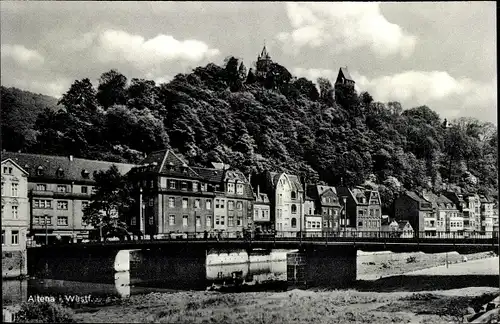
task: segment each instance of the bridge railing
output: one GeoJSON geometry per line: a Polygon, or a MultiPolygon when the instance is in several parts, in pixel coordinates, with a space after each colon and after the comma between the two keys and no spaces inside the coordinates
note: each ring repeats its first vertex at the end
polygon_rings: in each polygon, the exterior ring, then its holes
{"type": "MultiPolygon", "coordinates": [[[[140,243],[144,243],[154,241],[174,241],[197,242],[203,241],[210,242],[229,242],[240,241],[249,243],[256,241],[278,242],[283,241],[314,242],[350,242],[354,243],[361,242],[396,243],[400,242],[423,243],[437,241],[444,243],[468,243],[472,244],[477,243],[490,243],[493,245],[498,244],[498,232],[473,232],[460,234],[452,232],[413,232],[379,231],[364,231],[346,230],[344,231],[283,231],[259,233],[250,233],[222,232],[215,234],[208,235],[204,233],[167,233],[139,239],[135,238],[131,240],[140,243]]],[[[86,243],[74,243],[77,244],[102,244],[102,242],[93,241],[86,243]]],[[[106,241],[106,244],[119,244],[124,241],[106,241]]]]}

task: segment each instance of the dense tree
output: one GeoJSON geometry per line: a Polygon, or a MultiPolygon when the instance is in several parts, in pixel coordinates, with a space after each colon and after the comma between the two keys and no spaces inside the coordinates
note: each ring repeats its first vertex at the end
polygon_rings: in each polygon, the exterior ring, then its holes
{"type": "MultiPolygon", "coordinates": [[[[320,180],[332,185],[353,185],[368,184],[379,189],[384,200],[383,213],[391,213],[391,203],[402,190],[427,188],[435,190],[450,188],[491,193],[498,189],[498,133],[494,125],[467,118],[451,121],[452,126],[444,127],[439,115],[426,106],[404,109],[399,102],[380,103],[365,91],[358,96],[353,87],[338,84],[334,91],[329,80],[318,80],[319,92],[314,83],[304,78],[296,78],[282,65],[267,61],[265,70],[268,74],[258,80],[252,69],[246,73],[243,63],[231,55],[222,67],[212,63],[196,68],[190,73],[176,75],[170,82],[157,85],[152,80],[134,79],[124,93],[125,101],[119,101],[114,94],[104,95],[106,87],[101,87],[100,104],[108,110],[100,109],[96,92],[88,79],[76,81],[60,101],[63,109],[33,110],[42,113],[30,123],[22,124],[22,112],[29,104],[19,105],[17,95],[2,95],[2,137],[11,134],[13,139],[28,138],[16,144],[8,143],[10,149],[49,154],[67,154],[119,162],[139,162],[144,153],[167,147],[173,148],[190,163],[204,167],[214,161],[227,162],[246,173],[266,170],[291,172],[313,181],[320,180]]],[[[124,83],[120,73],[113,71],[120,89],[124,83]]],[[[114,78],[106,78],[101,84],[112,85],[114,78]]]]}
{"type": "Polygon", "coordinates": [[[93,176],[95,181],[95,189],[90,198],[91,202],[84,210],[83,221],[99,229],[102,229],[102,236],[105,237],[112,233],[119,231],[126,232],[126,226],[123,221],[129,214],[135,202],[131,195],[132,189],[131,184],[124,175],[121,174],[116,166],[112,165],[109,170],[96,172],[93,176]]]}
{"type": "Polygon", "coordinates": [[[104,109],[107,109],[113,105],[117,104],[121,105],[126,103],[126,89],[127,79],[124,75],[120,73],[115,70],[111,70],[102,74],[99,80],[99,85],[97,91],[96,97],[98,101],[104,109]]]}

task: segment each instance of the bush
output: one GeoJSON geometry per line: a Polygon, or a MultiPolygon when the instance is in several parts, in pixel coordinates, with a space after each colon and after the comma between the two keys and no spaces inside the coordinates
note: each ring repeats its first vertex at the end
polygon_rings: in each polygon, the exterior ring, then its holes
{"type": "Polygon", "coordinates": [[[71,309],[62,306],[56,303],[46,302],[25,302],[22,303],[19,311],[16,315],[15,322],[20,323],[76,323],[76,320],[74,318],[74,314],[71,309]]]}

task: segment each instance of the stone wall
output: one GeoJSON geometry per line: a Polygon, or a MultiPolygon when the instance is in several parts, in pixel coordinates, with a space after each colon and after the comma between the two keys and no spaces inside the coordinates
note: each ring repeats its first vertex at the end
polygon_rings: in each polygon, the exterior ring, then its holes
{"type": "Polygon", "coordinates": [[[27,275],[27,256],[26,251],[15,250],[11,251],[2,251],[2,278],[16,278],[23,275],[27,275]]]}

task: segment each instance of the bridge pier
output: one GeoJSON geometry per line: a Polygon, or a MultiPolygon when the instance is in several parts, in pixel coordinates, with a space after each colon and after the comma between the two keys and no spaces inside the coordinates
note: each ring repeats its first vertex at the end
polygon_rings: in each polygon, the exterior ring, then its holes
{"type": "Polygon", "coordinates": [[[289,253],[287,257],[287,278],[290,286],[309,287],[319,287],[338,288],[347,286],[356,281],[357,265],[357,250],[353,247],[342,247],[336,248],[321,246],[311,246],[302,249],[297,252],[289,253]]]}

